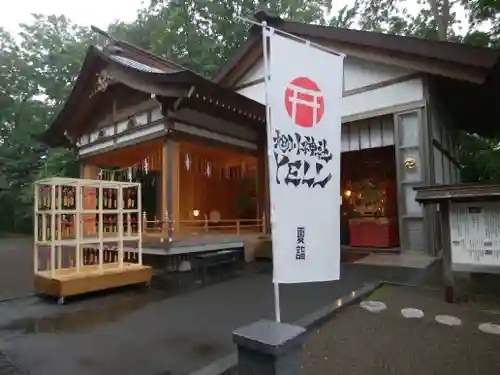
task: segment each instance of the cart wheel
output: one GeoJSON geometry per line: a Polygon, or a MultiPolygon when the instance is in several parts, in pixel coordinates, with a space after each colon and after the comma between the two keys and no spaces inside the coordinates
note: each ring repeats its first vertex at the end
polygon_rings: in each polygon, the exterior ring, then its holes
{"type": "Polygon", "coordinates": [[[59,297],[57,302],[59,306],[60,305],[63,305],[65,301],[65,298],[61,296],[62,297],[59,297]]]}

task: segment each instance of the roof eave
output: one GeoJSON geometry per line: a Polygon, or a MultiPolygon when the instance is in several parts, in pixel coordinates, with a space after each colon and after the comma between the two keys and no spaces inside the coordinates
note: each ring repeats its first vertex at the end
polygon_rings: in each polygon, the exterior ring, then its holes
{"type": "Polygon", "coordinates": [[[260,35],[254,32],[252,32],[250,36],[241,46],[235,53],[234,55],[229,58],[227,62],[215,75],[212,80],[216,83],[223,84],[228,75],[234,70],[239,62],[244,59],[247,55],[256,45],[260,40],[260,35]]]}
{"type": "MultiPolygon", "coordinates": [[[[254,18],[260,22],[265,21],[271,26],[278,28],[283,31],[306,38],[311,38],[335,41],[383,51],[417,56],[420,50],[422,58],[434,60],[456,65],[467,69],[487,71],[500,59],[500,51],[481,47],[467,46],[467,53],[458,51],[465,47],[456,43],[428,41],[417,38],[405,37],[355,30],[334,28],[326,26],[305,24],[283,20],[264,11],[255,13],[254,18]],[[405,46],[406,42],[412,42],[413,47],[405,46]],[[432,46],[433,52],[426,51],[432,46]]],[[[246,58],[258,39],[254,33],[213,79],[217,82],[222,83],[230,79],[231,74],[242,60],[246,58]]],[[[259,31],[260,27],[255,25],[252,29],[259,31]]]]}

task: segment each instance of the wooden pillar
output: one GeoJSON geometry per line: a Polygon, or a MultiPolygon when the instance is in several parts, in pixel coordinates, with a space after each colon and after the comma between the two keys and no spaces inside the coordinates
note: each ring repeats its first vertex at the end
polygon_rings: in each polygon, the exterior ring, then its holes
{"type": "Polygon", "coordinates": [[[177,226],[174,222],[179,220],[180,209],[179,200],[179,195],[180,191],[179,186],[179,150],[178,143],[170,138],[166,138],[163,146],[162,159],[162,208],[163,216],[164,218],[168,212],[169,223],[165,226],[165,234],[171,239],[177,226]]]}
{"type": "Polygon", "coordinates": [[[180,217],[180,168],[182,165],[180,158],[180,150],[179,143],[173,141],[171,142],[172,154],[171,172],[172,184],[171,188],[172,190],[172,212],[173,226],[172,231],[173,235],[178,234],[180,229],[179,225],[180,217]]]}
{"type": "MultiPolygon", "coordinates": [[[[168,154],[167,150],[168,144],[166,139],[162,148],[162,162],[161,185],[161,213],[160,220],[166,220],[166,214],[168,209],[167,200],[167,178],[168,180],[167,160],[168,154]]],[[[164,234],[167,235],[168,233],[168,223],[166,223],[164,227],[164,234]]]]}

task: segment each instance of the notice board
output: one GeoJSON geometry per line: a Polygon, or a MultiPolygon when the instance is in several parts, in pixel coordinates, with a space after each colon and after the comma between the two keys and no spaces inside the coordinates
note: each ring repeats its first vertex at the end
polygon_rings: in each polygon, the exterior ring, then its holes
{"type": "Polygon", "coordinates": [[[476,202],[472,203],[452,202],[450,205],[449,221],[450,227],[451,257],[453,269],[457,270],[475,272],[489,272],[500,273],[500,202],[476,202]]]}

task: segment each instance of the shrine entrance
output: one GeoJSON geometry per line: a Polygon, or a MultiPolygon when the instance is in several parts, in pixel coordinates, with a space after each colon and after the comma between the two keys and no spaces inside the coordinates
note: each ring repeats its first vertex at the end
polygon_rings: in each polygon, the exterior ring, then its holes
{"type": "Polygon", "coordinates": [[[201,141],[175,140],[173,146],[171,182],[167,182],[164,165],[165,159],[162,141],[151,141],[99,155],[88,159],[88,163],[97,167],[97,178],[107,180],[140,182],[142,189],[142,217],[146,236],[161,237],[166,235],[167,219],[173,229],[174,239],[194,236],[221,235],[242,235],[248,233],[260,233],[263,229],[264,208],[258,206],[257,187],[257,158],[253,155],[219,145],[213,146],[201,141]],[[172,210],[166,210],[166,197],[167,185],[172,189],[172,210]]]}
{"type": "Polygon", "coordinates": [[[237,235],[261,231],[263,212],[259,212],[257,193],[257,160],[255,156],[220,146],[215,147],[198,141],[180,141],[178,145],[179,155],[179,183],[180,189],[178,197],[179,204],[178,221],[175,232],[180,236],[220,234],[224,233],[237,235]]]}
{"type": "Polygon", "coordinates": [[[141,199],[142,203],[141,212],[142,218],[151,221],[160,221],[162,217],[161,206],[161,198],[162,176],[163,171],[162,164],[162,141],[150,141],[123,148],[98,155],[87,159],[85,163],[95,166],[96,170],[96,176],[91,177],[109,181],[136,182],[141,183],[141,199]]]}
{"type": "Polygon", "coordinates": [[[343,194],[341,214],[341,245],[357,248],[399,248],[397,189],[395,146],[388,146],[342,153],[341,158],[341,190],[343,194]]]}

